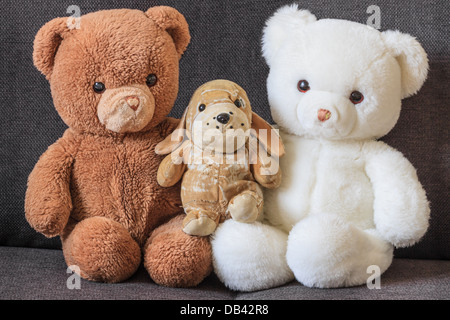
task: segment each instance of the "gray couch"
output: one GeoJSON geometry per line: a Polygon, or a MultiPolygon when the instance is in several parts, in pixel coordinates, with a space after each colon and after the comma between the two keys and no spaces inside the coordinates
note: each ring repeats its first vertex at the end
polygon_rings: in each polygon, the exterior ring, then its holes
{"type": "MultiPolygon", "coordinates": [[[[401,117],[395,129],[382,140],[404,153],[417,169],[419,178],[427,192],[432,207],[429,231],[420,243],[410,248],[396,250],[393,265],[381,278],[381,290],[370,290],[365,286],[328,290],[307,288],[295,282],[276,288],[250,293],[230,292],[213,274],[196,288],[182,289],[167,288],[155,285],[142,267],[130,280],[120,284],[105,284],[82,281],[80,289],[68,290],[66,283],[69,278],[58,238],[47,239],[30,228],[24,217],[24,199],[27,177],[40,155],[65,131],[65,126],[54,109],[48,83],[32,65],[32,43],[37,30],[46,22],[58,16],[68,16],[66,9],[73,1],[40,0],[36,1],[17,0],[1,5],[0,14],[0,197],[0,299],[244,299],[450,299],[450,293],[450,152],[450,114],[448,110],[450,61],[448,17],[450,13],[450,4],[446,1],[428,1],[416,0],[400,5],[397,1],[381,0],[376,3],[381,9],[381,30],[398,29],[417,37],[429,55],[430,65],[429,77],[419,94],[404,101],[401,117]]],[[[83,13],[104,9],[129,7],[144,10],[151,6],[162,4],[172,6],[185,15],[190,25],[192,41],[181,61],[180,93],[171,116],[180,117],[193,91],[202,83],[217,78],[230,79],[242,85],[247,91],[255,111],[270,121],[265,84],[268,69],[260,54],[260,40],[265,20],[279,7],[292,2],[288,0],[236,0],[218,1],[208,0],[182,1],[178,0],[155,1],[130,0],[100,1],[76,0],[83,13]]],[[[301,7],[310,9],[318,18],[340,18],[365,23],[370,15],[366,11],[371,2],[351,0],[344,1],[321,0],[317,1],[298,1],[301,7]]]]}

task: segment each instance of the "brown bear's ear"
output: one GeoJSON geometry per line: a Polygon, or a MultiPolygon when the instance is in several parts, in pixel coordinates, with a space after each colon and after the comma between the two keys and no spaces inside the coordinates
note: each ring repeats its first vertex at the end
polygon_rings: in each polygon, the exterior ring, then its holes
{"type": "Polygon", "coordinates": [[[33,58],[34,64],[46,77],[49,81],[53,68],[55,55],[60,44],[63,38],[63,34],[69,31],[67,24],[67,18],[55,18],[44,25],[38,32],[34,41],[33,58]]]}
{"type": "Polygon", "coordinates": [[[171,7],[165,6],[159,6],[150,8],[146,11],[146,15],[154,21],[158,25],[164,30],[168,32],[173,39],[178,53],[180,58],[185,51],[190,41],[190,36],[188,23],[183,15],[175,9],[171,7]]]}

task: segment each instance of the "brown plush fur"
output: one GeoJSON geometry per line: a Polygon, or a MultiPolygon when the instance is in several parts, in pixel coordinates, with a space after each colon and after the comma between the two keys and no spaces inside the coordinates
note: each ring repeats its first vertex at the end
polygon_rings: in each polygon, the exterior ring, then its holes
{"type": "Polygon", "coordinates": [[[82,277],[95,281],[116,282],[125,280],[137,270],[143,255],[146,268],[157,283],[170,286],[195,286],[211,272],[211,248],[207,238],[187,237],[180,228],[173,228],[181,219],[180,185],[162,189],[156,182],[156,173],[162,157],[155,154],[154,147],[175,128],[178,121],[167,117],[175,101],[178,90],[178,61],[190,41],[188,26],[183,16],[174,9],[167,7],[154,7],[145,12],[125,9],[94,12],[81,17],[81,29],[68,29],[65,18],[57,18],[44,25],[36,36],[34,47],[34,63],[49,81],[55,106],[61,117],[69,127],[62,137],[43,154],[29,177],[25,203],[26,217],[31,226],[48,237],[60,235],[67,264],[80,266],[82,277]],[[137,112],[145,107],[154,113],[144,127],[136,132],[113,132],[98,120],[97,109],[100,101],[114,101],[119,108],[128,97],[116,96],[116,92],[123,94],[132,92],[142,99],[137,112]],[[103,82],[106,88],[105,93],[96,93],[93,89],[94,82],[103,82]],[[150,73],[157,76],[156,84],[148,88],[145,80],[150,73]],[[197,264],[200,258],[203,265],[197,264]],[[111,92],[115,93],[105,98],[111,92]]]}

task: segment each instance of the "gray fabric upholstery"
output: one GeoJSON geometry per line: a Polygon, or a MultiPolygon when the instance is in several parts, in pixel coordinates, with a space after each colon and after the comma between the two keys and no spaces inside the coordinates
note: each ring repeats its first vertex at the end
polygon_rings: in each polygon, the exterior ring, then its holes
{"type": "Polygon", "coordinates": [[[395,259],[390,269],[381,276],[381,289],[374,289],[370,290],[365,286],[336,289],[313,289],[305,287],[295,281],[281,287],[249,293],[232,292],[223,286],[213,274],[196,288],[188,289],[179,289],[162,287],[154,284],[144,269],[140,269],[132,278],[123,283],[117,284],[96,283],[82,280],[79,289],[68,290],[66,283],[71,274],[66,273],[66,267],[61,250],[4,247],[0,247],[0,299],[126,299],[138,300],[142,299],[199,300],[274,300],[281,299],[285,300],[334,299],[369,299],[373,300],[382,299],[408,300],[417,299],[450,299],[450,261],[395,259]]]}
{"type": "Polygon", "coordinates": [[[277,288],[253,293],[240,294],[235,298],[239,299],[262,300],[286,299],[295,300],[324,300],[350,300],[354,299],[361,300],[405,300],[450,299],[450,261],[434,260],[394,259],[393,264],[380,278],[380,289],[368,289],[367,286],[333,289],[313,289],[302,286],[296,282],[277,288]]]}
{"type": "MultiPolygon", "coordinates": [[[[382,278],[382,290],[369,290],[364,287],[329,290],[308,289],[295,282],[279,288],[252,293],[237,293],[229,291],[213,275],[195,289],[169,289],[155,285],[143,269],[125,283],[114,285],[82,282],[82,290],[68,290],[65,285],[67,277],[65,264],[60,250],[29,249],[13,247],[60,248],[59,238],[47,239],[30,228],[24,218],[23,204],[27,177],[41,154],[61,136],[66,127],[54,109],[48,83],[32,64],[32,47],[35,34],[44,23],[58,16],[68,16],[66,9],[73,2],[42,0],[35,1],[17,0],[3,3],[0,14],[0,243],[0,263],[0,299],[86,299],[90,298],[171,299],[401,299],[443,298],[449,299],[450,265],[448,261],[396,259],[392,266],[382,278]]],[[[391,0],[381,0],[376,3],[381,9],[381,30],[396,29],[414,35],[423,45],[429,56],[430,70],[428,80],[418,95],[404,101],[402,114],[396,128],[382,140],[404,153],[417,169],[419,178],[428,194],[432,210],[429,232],[418,245],[395,251],[396,258],[450,259],[450,154],[449,133],[450,115],[448,111],[450,62],[448,17],[450,12],[448,1],[435,1],[428,3],[418,0],[409,1],[407,5],[391,0]]],[[[82,14],[102,9],[119,8],[133,8],[144,10],[153,5],[171,5],[185,15],[190,25],[192,41],[181,61],[180,92],[171,116],[180,117],[195,89],[208,80],[223,78],[235,81],[246,89],[255,111],[267,120],[271,120],[266,93],[266,80],[268,69],[260,54],[260,40],[265,20],[279,7],[294,0],[198,0],[194,1],[166,0],[156,1],[124,0],[102,1],[76,0],[82,14]]],[[[301,7],[309,9],[319,18],[339,18],[366,23],[368,2],[353,0],[342,1],[318,0],[314,1],[297,1],[301,7]]]]}
{"type": "Polygon", "coordinates": [[[162,287],[154,283],[144,268],[140,269],[133,277],[121,284],[111,284],[99,283],[81,280],[80,290],[75,289],[69,290],[67,286],[67,281],[71,274],[66,272],[67,267],[61,250],[57,250],[11,247],[0,247],[0,293],[0,299],[68,299],[72,300],[79,299],[131,299],[135,300],[140,299],[190,299],[194,300],[205,299],[217,299],[224,300],[231,299],[236,295],[224,287],[215,276],[209,278],[200,285],[192,289],[182,289],[162,287]]]}

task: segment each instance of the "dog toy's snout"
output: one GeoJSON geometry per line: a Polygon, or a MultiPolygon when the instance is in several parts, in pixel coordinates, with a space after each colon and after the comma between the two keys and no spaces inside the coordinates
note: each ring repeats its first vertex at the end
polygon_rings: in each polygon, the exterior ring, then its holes
{"type": "Polygon", "coordinates": [[[227,113],[222,113],[218,115],[216,119],[217,119],[217,121],[223,124],[227,124],[228,123],[230,119],[230,115],[227,113]]]}

